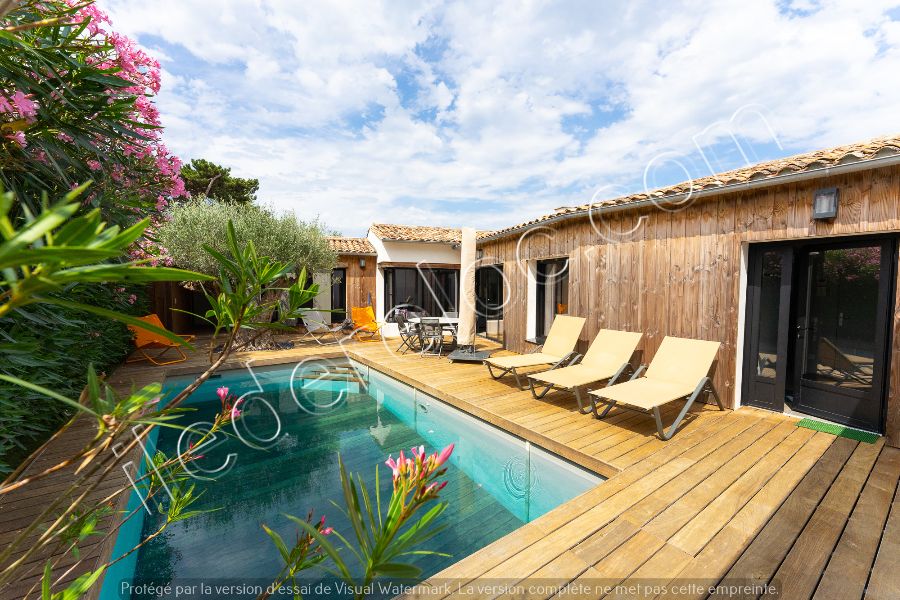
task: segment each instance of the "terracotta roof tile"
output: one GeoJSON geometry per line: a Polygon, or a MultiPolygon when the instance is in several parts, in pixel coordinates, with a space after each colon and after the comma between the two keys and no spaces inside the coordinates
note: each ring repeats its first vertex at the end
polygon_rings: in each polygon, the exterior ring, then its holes
{"type": "Polygon", "coordinates": [[[737,184],[772,178],[780,175],[803,172],[819,168],[869,160],[900,154],[900,135],[893,135],[866,141],[759,163],[754,165],[688,181],[646,192],[642,192],[573,207],[559,207],[554,212],[517,225],[501,229],[481,237],[498,238],[566,214],[585,213],[592,208],[625,205],[649,199],[663,199],[692,191],[713,189],[732,184],[737,184]]]}
{"type": "Polygon", "coordinates": [[[328,242],[331,249],[338,254],[357,254],[376,255],[375,247],[365,238],[328,237],[328,242]]]}
{"type": "MultiPolygon", "coordinates": [[[[461,239],[461,230],[457,228],[434,227],[428,226],[416,226],[385,224],[371,224],[369,231],[381,239],[391,241],[430,242],[459,243],[461,239]]],[[[492,233],[488,231],[478,231],[475,236],[480,239],[492,233]]]]}

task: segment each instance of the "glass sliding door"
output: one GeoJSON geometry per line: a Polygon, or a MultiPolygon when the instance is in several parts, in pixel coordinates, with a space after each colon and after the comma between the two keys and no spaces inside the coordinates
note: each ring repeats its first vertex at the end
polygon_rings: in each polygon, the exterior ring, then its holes
{"type": "Polygon", "coordinates": [[[393,267],[384,269],[385,287],[385,304],[389,313],[388,320],[393,320],[394,309],[400,308],[418,312],[424,312],[431,316],[441,316],[443,312],[456,312],[459,294],[459,271],[455,269],[441,269],[393,267]]]}

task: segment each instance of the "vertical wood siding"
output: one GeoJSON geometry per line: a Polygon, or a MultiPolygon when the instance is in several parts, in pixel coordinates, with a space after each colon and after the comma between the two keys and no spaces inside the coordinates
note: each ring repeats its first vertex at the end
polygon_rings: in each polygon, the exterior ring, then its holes
{"type": "Polygon", "coordinates": [[[347,309],[349,317],[351,307],[362,307],[367,305],[369,293],[371,294],[373,303],[377,302],[375,296],[376,280],[376,256],[339,255],[337,267],[346,268],[347,309]],[[359,267],[359,262],[362,257],[366,262],[365,268],[359,267]]]}
{"type": "MultiPolygon", "coordinates": [[[[486,259],[503,263],[509,297],[504,316],[507,348],[526,352],[527,260],[556,256],[570,256],[570,314],[588,318],[580,343],[582,351],[602,327],[644,332],[641,361],[649,362],[665,335],[715,340],[723,343],[714,372],[715,383],[728,406],[734,406],[742,245],[746,243],[900,231],[900,167],[890,167],[758,190],[733,193],[701,199],[680,210],[646,209],[623,211],[590,220],[586,218],[536,227],[526,233],[480,244],[486,259]],[[811,201],[815,189],[838,185],[841,194],[838,216],[833,222],[812,220],[811,201]]],[[[900,289],[895,295],[889,382],[887,429],[890,444],[900,444],[900,289]]]]}

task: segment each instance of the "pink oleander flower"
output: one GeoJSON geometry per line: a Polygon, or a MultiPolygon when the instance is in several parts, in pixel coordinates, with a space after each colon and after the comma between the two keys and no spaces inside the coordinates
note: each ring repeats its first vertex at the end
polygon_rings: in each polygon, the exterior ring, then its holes
{"type": "Polygon", "coordinates": [[[319,531],[323,535],[330,535],[334,531],[332,527],[327,527],[319,531]]]}
{"type": "Polygon", "coordinates": [[[20,131],[8,135],[4,137],[6,137],[16,143],[20,148],[24,148],[27,144],[24,132],[20,131]]]}
{"type": "Polygon", "coordinates": [[[90,170],[95,171],[99,171],[102,167],[100,162],[92,159],[93,160],[88,160],[87,163],[86,163],[90,170]]]}
{"type": "Polygon", "coordinates": [[[17,90],[12,97],[12,103],[14,104],[19,115],[26,118],[31,118],[35,117],[37,112],[35,103],[22,92],[17,90]]]}
{"type": "Polygon", "coordinates": [[[219,387],[216,391],[216,393],[220,400],[224,402],[225,400],[228,396],[229,392],[229,388],[222,386],[224,387],[219,387]]]}
{"type": "Polygon", "coordinates": [[[452,443],[443,449],[436,459],[436,465],[434,466],[439,466],[445,463],[449,458],[454,450],[455,444],[452,443]]]}

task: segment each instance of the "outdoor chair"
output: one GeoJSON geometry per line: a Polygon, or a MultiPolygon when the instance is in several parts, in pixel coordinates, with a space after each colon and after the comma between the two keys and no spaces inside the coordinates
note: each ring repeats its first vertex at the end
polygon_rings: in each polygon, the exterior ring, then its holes
{"type": "Polygon", "coordinates": [[[321,345],[339,344],[341,338],[340,336],[345,326],[345,322],[337,324],[329,324],[324,317],[324,313],[320,311],[309,311],[301,317],[303,323],[308,332],[298,341],[305,341],[309,337],[321,345]]]}
{"type": "MultiPolygon", "coordinates": [[[[156,333],[134,325],[128,325],[129,328],[135,336],[136,356],[126,359],[127,363],[146,361],[158,366],[164,366],[179,363],[187,360],[187,356],[178,344],[156,333]],[[173,349],[179,356],[171,360],[161,360],[163,355],[173,349]],[[161,350],[156,353],[149,354],[148,350],[161,350]]],[[[162,329],[166,329],[157,314],[151,314],[138,319],[162,329]]],[[[190,342],[195,339],[195,335],[185,335],[175,334],[186,342],[190,342]]]]}
{"type": "Polygon", "coordinates": [[[520,389],[524,389],[518,370],[524,368],[551,365],[552,370],[566,365],[578,356],[574,350],[585,322],[584,318],[565,315],[557,315],[553,322],[543,345],[538,347],[536,352],[520,355],[488,358],[484,362],[492,379],[499,379],[511,372],[514,376],[516,384],[520,389]],[[493,372],[492,367],[500,370],[499,375],[493,372]]]}
{"type": "Polygon", "coordinates": [[[359,341],[363,341],[365,335],[365,340],[373,340],[381,335],[381,324],[377,323],[373,309],[370,305],[365,307],[352,307],[351,312],[354,331],[353,334],[359,341]]]}
{"type": "Polygon", "coordinates": [[[421,318],[420,323],[421,356],[430,355],[435,355],[440,356],[443,350],[444,336],[443,328],[438,318],[430,317],[428,318],[421,318]]]}
{"type": "Polygon", "coordinates": [[[605,329],[601,329],[583,357],[578,363],[557,369],[529,375],[529,385],[533,396],[537,399],[544,397],[552,389],[568,390],[574,393],[581,413],[586,414],[590,412],[597,416],[596,403],[591,399],[590,406],[586,407],[582,393],[582,389],[605,380],[607,386],[613,385],[628,372],[633,370],[630,361],[643,334],[605,329]]]}
{"type": "Polygon", "coordinates": [[[403,354],[410,350],[415,351],[421,342],[421,338],[419,328],[416,324],[409,322],[407,318],[404,314],[398,312],[395,317],[400,337],[402,342],[397,351],[403,354]]]}
{"type": "Polygon", "coordinates": [[[631,380],[590,392],[595,401],[607,406],[596,418],[604,418],[614,406],[621,404],[624,408],[653,413],[659,435],[664,440],[670,440],[693,403],[703,393],[711,394],[720,410],[725,410],[709,376],[709,372],[720,346],[719,342],[688,339],[666,336],[644,374],[645,366],[640,367],[631,380]],[[687,398],[686,403],[667,431],[663,427],[660,408],[668,403],[687,398]]]}

